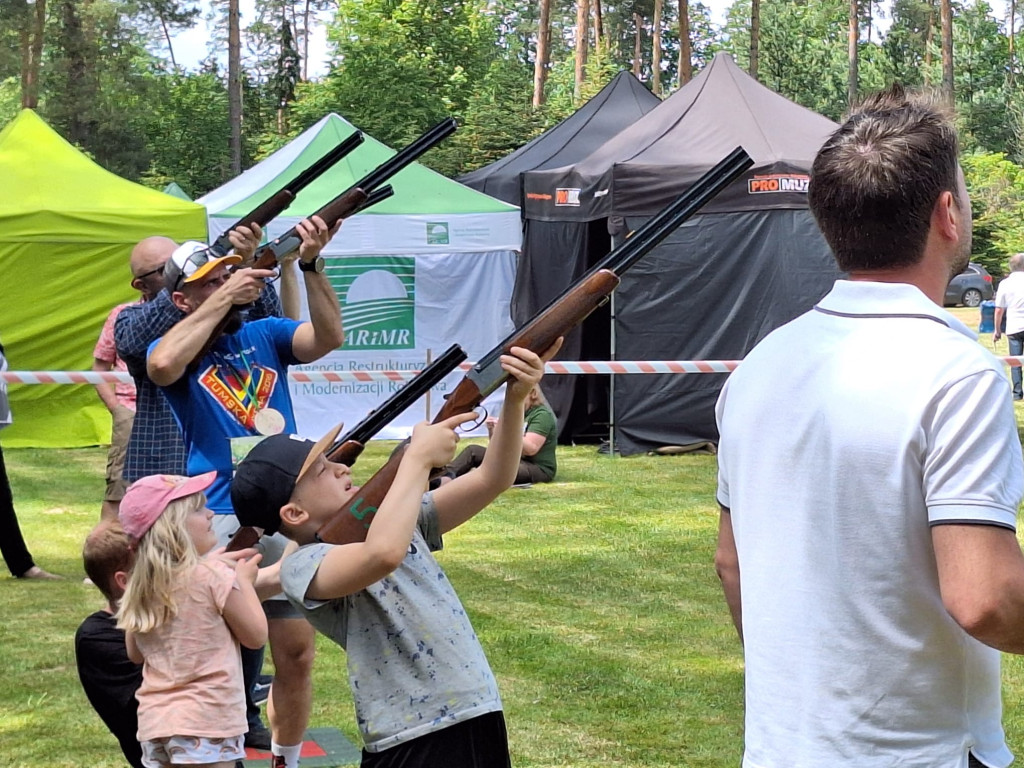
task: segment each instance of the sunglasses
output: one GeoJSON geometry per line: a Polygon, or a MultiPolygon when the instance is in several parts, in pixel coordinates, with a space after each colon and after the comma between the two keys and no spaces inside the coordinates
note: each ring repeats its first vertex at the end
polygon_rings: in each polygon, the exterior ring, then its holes
{"type": "Polygon", "coordinates": [[[158,275],[163,276],[165,268],[163,264],[161,266],[157,268],[141,274],[134,276],[134,279],[144,279],[150,276],[154,275],[158,275]]]}
{"type": "Polygon", "coordinates": [[[219,258],[219,255],[210,248],[194,251],[187,259],[185,263],[179,271],[176,277],[174,285],[171,290],[173,292],[179,290],[183,282],[195,273],[212,259],[219,258]],[[188,267],[192,264],[192,268],[188,267]]]}

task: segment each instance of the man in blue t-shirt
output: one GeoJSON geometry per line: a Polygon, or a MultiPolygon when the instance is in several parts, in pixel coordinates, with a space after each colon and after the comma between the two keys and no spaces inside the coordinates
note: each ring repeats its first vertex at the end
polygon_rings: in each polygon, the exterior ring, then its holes
{"type": "MultiPolygon", "coordinates": [[[[283,318],[266,318],[246,323],[238,310],[256,299],[274,271],[257,269],[227,270],[241,258],[212,254],[203,243],[191,242],[179,246],[165,266],[165,282],[172,301],[186,316],[148,349],[147,374],[161,388],[182,431],[187,453],[188,474],[194,476],[215,469],[218,478],[207,491],[209,507],[216,513],[214,527],[223,545],[238,527],[230,501],[229,488],[234,466],[257,441],[268,435],[296,431],[287,380],[288,365],[315,361],[344,343],[339,299],[324,273],[320,252],[333,234],[317,215],[297,225],[301,241],[298,264],[303,274],[311,320],[303,323],[283,318]],[[224,321],[223,331],[195,366],[191,365],[224,321]]],[[[275,674],[268,707],[275,758],[274,766],[295,766],[311,708],[314,631],[284,599],[265,601],[275,674]]],[[[284,543],[263,539],[265,565],[279,557],[284,543]]]]}

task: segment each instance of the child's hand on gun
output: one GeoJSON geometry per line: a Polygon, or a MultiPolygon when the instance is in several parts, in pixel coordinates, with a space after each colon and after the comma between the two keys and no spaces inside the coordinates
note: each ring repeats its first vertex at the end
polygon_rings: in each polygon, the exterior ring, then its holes
{"type": "Polygon", "coordinates": [[[511,354],[502,355],[500,359],[502,368],[511,376],[506,389],[506,397],[519,401],[525,400],[534,386],[540,381],[544,373],[544,364],[554,356],[561,347],[564,338],[560,337],[540,356],[530,350],[520,347],[514,347],[510,349],[511,354]]]}
{"type": "Polygon", "coordinates": [[[411,457],[428,468],[444,466],[453,459],[460,438],[455,430],[460,425],[474,421],[477,417],[475,412],[454,415],[436,424],[422,423],[415,425],[404,461],[411,457]]]}

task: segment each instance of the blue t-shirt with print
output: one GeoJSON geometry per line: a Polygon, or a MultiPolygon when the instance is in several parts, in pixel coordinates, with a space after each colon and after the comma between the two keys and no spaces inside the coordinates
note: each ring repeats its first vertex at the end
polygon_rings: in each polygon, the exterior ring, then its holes
{"type": "MultiPolygon", "coordinates": [[[[162,389],[182,432],[187,452],[187,472],[192,477],[215,469],[218,474],[216,481],[206,492],[209,508],[219,514],[233,514],[229,491],[234,465],[244,454],[244,441],[236,441],[236,459],[232,454],[232,439],[260,436],[253,421],[260,410],[272,407],[284,417],[284,432],[293,434],[296,430],[287,377],[287,367],[298,362],[292,352],[292,338],[300,323],[286,318],[267,318],[245,323],[237,333],[221,336],[194,371],[189,371],[176,382],[162,389]]],[[[150,355],[159,340],[149,346],[150,355]]]]}

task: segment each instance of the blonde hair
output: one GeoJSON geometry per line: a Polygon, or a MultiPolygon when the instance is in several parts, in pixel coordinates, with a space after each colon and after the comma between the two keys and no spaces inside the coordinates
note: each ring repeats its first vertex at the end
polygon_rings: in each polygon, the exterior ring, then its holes
{"type": "Polygon", "coordinates": [[[205,494],[196,493],[170,503],[138,542],[135,562],[116,616],[118,628],[139,634],[152,631],[177,616],[177,606],[173,595],[175,588],[192,570],[199,563],[200,557],[187,529],[188,516],[205,506],[205,494]]]}

